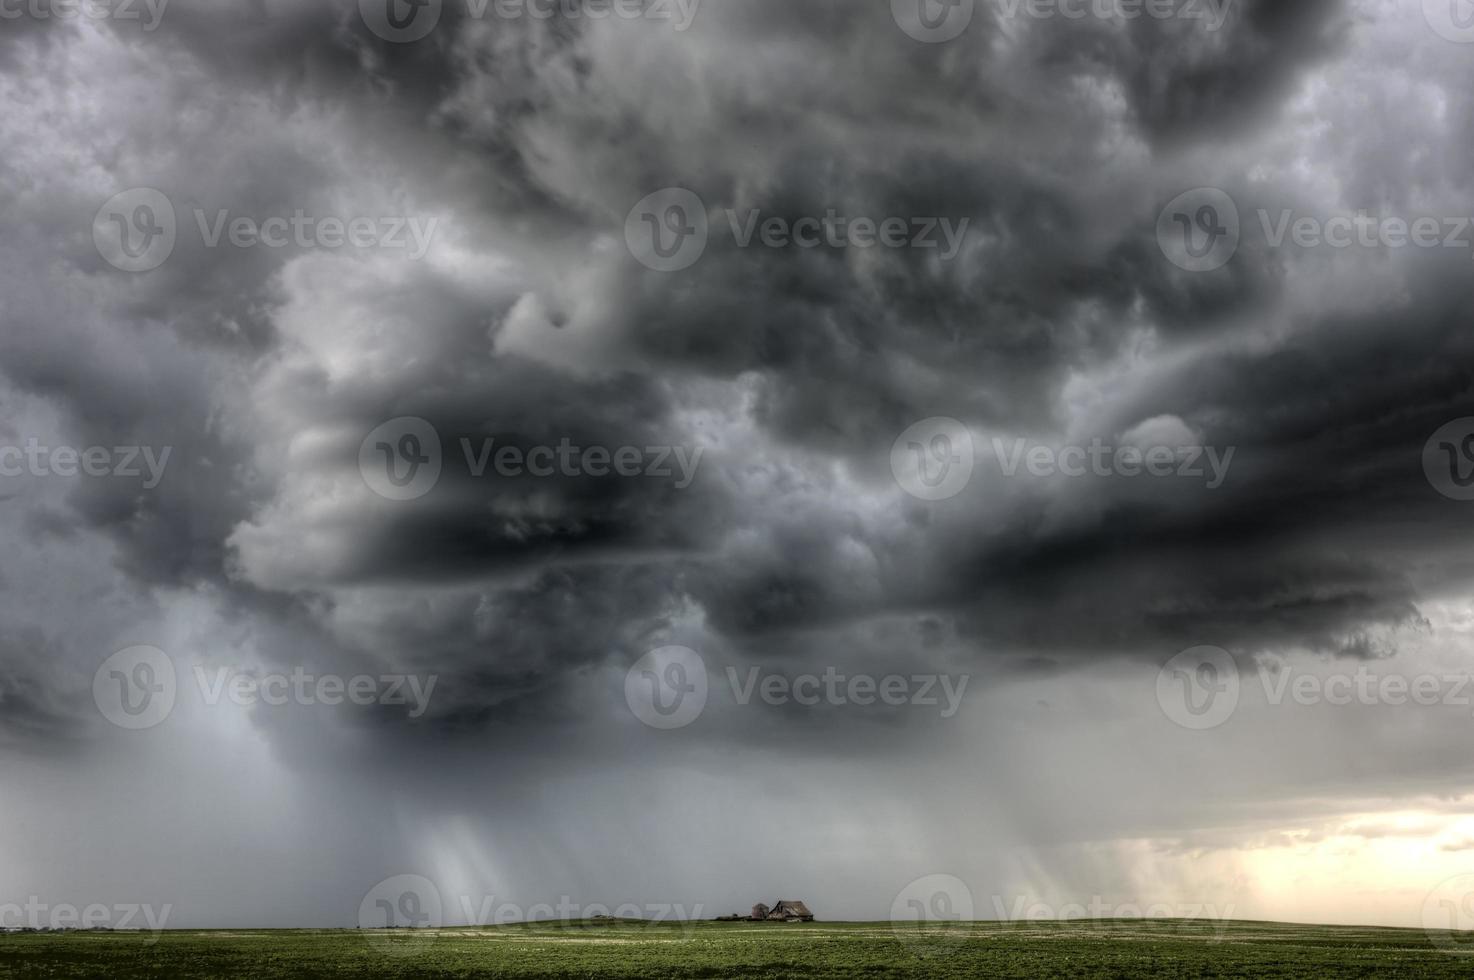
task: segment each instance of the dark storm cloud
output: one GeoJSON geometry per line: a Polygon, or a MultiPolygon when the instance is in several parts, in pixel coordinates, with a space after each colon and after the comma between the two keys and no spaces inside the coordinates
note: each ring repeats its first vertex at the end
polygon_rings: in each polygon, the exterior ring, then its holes
{"type": "Polygon", "coordinates": [[[1448,522],[1461,519],[1457,506],[1433,491],[1423,473],[1422,446],[1443,423],[1474,413],[1464,315],[1471,298],[1465,255],[1434,259],[1414,273],[1414,299],[1392,311],[1330,316],[1291,344],[1260,352],[1215,353],[1155,386],[1146,382],[1101,429],[1120,432],[1134,419],[1172,414],[1200,427],[1205,445],[1237,448],[1234,474],[1219,492],[1192,486],[1154,500],[1122,499],[1107,485],[1098,486],[1097,508],[1052,533],[1029,530],[1045,523],[1045,505],[1026,501],[1007,530],[992,529],[941,546],[964,606],[987,642],[1050,651],[1079,645],[1130,652],[1168,651],[1207,642],[1248,650],[1288,645],[1348,656],[1391,655],[1395,649],[1366,640],[1367,626],[1418,626],[1418,566],[1432,560],[1459,578],[1468,571],[1448,546],[1448,522]]]}
{"type": "Polygon", "coordinates": [[[512,898],[749,901],[786,881],[833,918],[882,916],[904,882],[941,868],[1023,894],[1056,885],[1235,897],[1250,864],[1212,863],[1233,850],[1388,836],[1399,823],[1347,816],[1413,806],[1444,817],[1466,810],[1468,710],[1304,709],[1260,700],[1253,665],[1453,672],[1472,636],[1465,506],[1431,487],[1421,455],[1435,429],[1473,412],[1469,250],[1278,249],[1266,242],[1257,213],[1468,213],[1471,50],[1429,31],[1419,4],[1228,2],[1219,30],[1187,18],[1012,17],[987,1],[955,41],[921,44],[898,27],[887,1],[707,0],[685,32],[652,20],[474,17],[452,0],[427,38],[400,45],[374,35],[354,2],[173,0],[158,28],[25,19],[0,23],[0,296],[0,444],[172,447],[164,480],[0,477],[0,739],[8,787],[0,851],[10,885],[86,902],[127,881],[182,904],[179,924],[346,925],[375,880],[412,870],[512,898]],[[1173,443],[1234,453],[1222,480],[1004,476],[992,439],[1049,446],[1173,443]],[[196,213],[266,218],[300,211],[319,216],[395,216],[436,224],[423,259],[387,249],[207,246],[196,213]],[[204,704],[195,669],[434,678],[428,707],[204,704]],[[955,249],[737,247],[727,211],[792,222],[826,214],[967,221],[955,249]],[[968,678],[965,710],[738,698],[746,678],[822,673],[968,678]],[[1152,697],[1159,664],[1199,643],[1232,649],[1246,679],[1239,713],[1215,732],[1185,732],[1152,697]],[[700,450],[689,485],[674,477],[470,472],[470,451],[575,445],[700,450]],[[173,715],[151,731],[125,732],[105,720],[88,687],[106,656],[138,643],[168,651],[181,686],[173,715]],[[162,267],[136,276],[111,267],[91,238],[99,206],[129,187],[157,188],[178,214],[178,243],[162,267]],[[935,415],[964,421],[979,450],[973,481],[953,499],[929,503],[903,492],[889,455],[906,428],[935,415]],[[676,274],[649,270],[625,246],[626,219],[641,198],[675,185],[700,195],[712,231],[701,261],[676,274]],[[699,650],[711,682],[705,714],[680,733],[649,728],[625,700],[630,665],[668,644],[699,650]],[[1238,203],[1243,240],[1222,269],[1190,273],[1167,260],[1155,228],[1165,203],[1207,185],[1238,203]],[[370,432],[410,416],[432,425],[443,447],[439,482],[414,500],[381,497],[359,455],[370,432]],[[763,820],[786,829],[747,846],[763,820]]]}
{"type": "MultiPolygon", "coordinates": [[[[130,575],[175,586],[208,581],[248,608],[257,589],[340,610],[378,587],[423,587],[445,606],[435,617],[393,603],[334,643],[347,653],[444,672],[448,725],[469,727],[508,700],[557,702],[567,677],[602,662],[628,664],[686,602],[737,656],[843,660],[848,629],[872,616],[943,625],[976,657],[1050,658],[1111,653],[1154,659],[1197,641],[1366,654],[1366,630],[1419,623],[1411,564],[1435,534],[1388,545],[1377,521],[1427,522],[1445,512],[1417,467],[1423,438],[1462,406],[1455,270],[1428,270],[1408,301],[1354,322],[1311,311],[1297,340],[1240,350],[1233,338],[1287,302],[1286,258],[1248,246],[1217,275],[1186,274],[1163,260],[1153,232],[1157,212],[1179,189],[1218,181],[1246,200],[1262,190],[1220,155],[1276,126],[1306,75],[1335,60],[1355,19],[1343,4],[1236,3],[1217,33],[1190,21],[1006,21],[988,9],[960,40],[933,47],[904,36],[882,5],[710,3],[684,35],[653,24],[471,20],[453,3],[431,37],[405,46],[375,38],[348,4],[180,4],[152,35],[116,31],[132,70],[158,84],[96,153],[120,186],[159,186],[191,226],[194,207],[250,214],[344,210],[343,190],[397,183],[411,192],[380,203],[454,221],[455,262],[407,272],[284,251],[203,248],[192,239],[157,273],[121,282],[82,233],[100,201],[68,185],[21,202],[40,239],[98,288],[107,323],[55,308],[40,288],[6,313],[4,371],[15,387],[58,404],[80,439],[174,445],[170,479],[149,496],[124,482],[87,485],[67,499],[76,521],[110,534],[130,575]],[[1114,438],[1146,419],[1174,416],[1208,445],[1237,447],[1236,469],[1224,487],[1149,489],[1088,481],[1046,498],[984,481],[953,505],[931,507],[898,496],[885,465],[891,441],[914,420],[943,414],[990,432],[1114,438]],[[401,415],[431,420],[459,471],[462,438],[524,448],[553,442],[705,448],[696,482],[575,478],[486,482],[454,471],[424,500],[398,505],[368,497],[356,470],[358,445],[375,426],[401,415]],[[628,209],[648,192],[677,183],[700,193],[720,230],[730,209],[774,215],[922,215],[970,222],[953,261],[919,250],[742,249],[718,235],[698,266],[673,276],[644,269],[618,247],[628,209]],[[1061,404],[1069,384],[1108,368],[1148,332],[1174,361],[1080,427],[1061,404]]],[[[924,646],[913,635],[893,651],[901,664],[924,646]]],[[[307,631],[341,629],[329,612],[307,631]]]]}
{"type": "Polygon", "coordinates": [[[1118,80],[1127,92],[1136,121],[1145,137],[1168,148],[1192,140],[1217,141],[1263,124],[1264,119],[1283,109],[1279,102],[1301,74],[1322,59],[1342,49],[1356,15],[1339,0],[1314,0],[1291,4],[1268,2],[1227,3],[1224,27],[1218,32],[1203,32],[1201,23],[1188,19],[1143,19],[1124,32],[1105,22],[1083,23],[1079,34],[1050,33],[1040,60],[1063,68],[1086,64],[1118,80]]]}
{"type": "Polygon", "coordinates": [[[75,724],[82,706],[68,689],[72,686],[58,662],[62,660],[59,650],[38,628],[11,629],[0,635],[0,742],[25,747],[46,746],[55,749],[67,746],[77,735],[75,724]]]}

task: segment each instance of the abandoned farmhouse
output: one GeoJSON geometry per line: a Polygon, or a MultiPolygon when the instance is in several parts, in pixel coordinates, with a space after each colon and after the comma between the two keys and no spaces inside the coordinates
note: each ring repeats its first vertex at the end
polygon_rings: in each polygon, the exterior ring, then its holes
{"type": "Polygon", "coordinates": [[[772,907],[761,903],[754,905],[749,916],[734,915],[719,917],[718,921],[783,922],[814,922],[814,916],[803,901],[778,900],[772,907]]]}

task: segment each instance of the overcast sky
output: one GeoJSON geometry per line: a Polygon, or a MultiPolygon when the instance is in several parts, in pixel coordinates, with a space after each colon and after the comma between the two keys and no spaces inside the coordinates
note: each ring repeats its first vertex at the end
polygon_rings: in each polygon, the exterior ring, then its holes
{"type": "Polygon", "coordinates": [[[1419,925],[1474,867],[1471,531],[1474,527],[1474,13],[1458,1],[716,0],[652,3],[158,0],[76,10],[53,0],[0,0],[0,850],[0,903],[170,905],[170,926],[351,926],[396,875],[432,885],[448,923],[485,904],[669,905],[719,914],[798,897],[824,919],[885,919],[909,887],[991,919],[1032,902],[1215,908],[1245,918],[1419,925]]]}

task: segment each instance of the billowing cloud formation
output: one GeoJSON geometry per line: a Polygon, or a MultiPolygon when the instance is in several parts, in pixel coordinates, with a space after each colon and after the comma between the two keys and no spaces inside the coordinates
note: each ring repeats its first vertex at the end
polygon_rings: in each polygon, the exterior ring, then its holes
{"type": "MultiPolygon", "coordinates": [[[[518,788],[604,766],[629,778],[585,789],[628,819],[651,759],[711,784],[722,753],[798,744],[823,775],[787,765],[769,800],[800,814],[825,805],[806,779],[862,807],[901,796],[848,783],[925,748],[946,748],[932,773],[956,813],[974,808],[963,733],[912,712],[735,704],[723,671],[975,674],[995,691],[1147,668],[1200,643],[1228,648],[1245,667],[1270,654],[1397,662],[1438,639],[1425,607],[1457,594],[1467,579],[1461,504],[1429,485],[1423,448],[1437,429],[1472,412],[1469,247],[1301,247],[1281,217],[1469,216],[1469,49],[1432,30],[1418,4],[1204,2],[1205,17],[1029,17],[989,2],[946,44],[915,41],[884,3],[709,1],[686,22],[592,16],[578,3],[547,19],[446,2],[434,31],[409,44],[375,34],[371,4],[173,2],[156,24],[24,17],[0,36],[5,237],[0,243],[0,393],[7,444],[172,450],[163,479],[6,476],[0,521],[13,541],[0,643],[0,732],[18,757],[60,748],[94,766],[101,728],[87,686],[104,656],[136,642],[170,650],[187,687],[194,659],[281,671],[434,675],[437,691],[422,713],[384,704],[359,713],[251,712],[251,731],[286,773],[316,772],[323,811],[342,815],[387,772],[439,819],[492,805],[419,754],[462,768],[486,739],[518,788]],[[625,672],[651,649],[676,644],[702,651],[718,690],[708,715],[655,754],[622,697],[625,672]],[[1238,249],[1215,270],[1183,269],[1158,236],[1167,202],[1199,187],[1219,187],[1239,211],[1238,249]],[[956,419],[975,447],[973,478],[944,500],[921,499],[891,465],[901,433],[933,418],[956,419]],[[144,273],[119,272],[93,239],[104,203],[125,192],[121,232],[141,235],[161,214],[136,209],[135,187],[162,193],[176,226],[168,257],[144,273]],[[699,261],[661,272],[626,243],[697,216],[635,206],[668,187],[696,196],[707,230],[699,261]],[[839,228],[848,241],[767,246],[768,229],[839,228]],[[1195,474],[1136,475],[1163,446],[1190,456],[1195,474]],[[905,228],[896,246],[865,243],[857,219],[905,228]]],[[[1424,742],[1412,735],[1359,785],[1339,771],[1313,806],[1297,796],[1293,764],[1266,776],[1225,830],[1186,804],[1157,819],[1107,807],[1097,825],[1043,822],[1058,789],[989,762],[986,777],[1013,788],[1020,811],[979,814],[998,840],[1056,844],[1228,834],[1383,796],[1424,742]]],[[[1005,735],[1022,746],[1032,725],[1081,734],[1043,699],[1005,735]]],[[[1100,712],[1161,720],[1149,684],[1100,712]]],[[[1450,759],[1414,791],[1446,796],[1468,764],[1450,759]]],[[[493,805],[520,825],[543,820],[533,803],[493,805]]],[[[565,784],[549,791],[560,806],[585,797],[565,784]]]]}

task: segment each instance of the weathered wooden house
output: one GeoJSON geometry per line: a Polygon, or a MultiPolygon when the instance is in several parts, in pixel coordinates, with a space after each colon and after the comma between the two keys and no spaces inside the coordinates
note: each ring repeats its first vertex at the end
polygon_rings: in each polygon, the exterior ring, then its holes
{"type": "Polygon", "coordinates": [[[744,917],[736,914],[718,917],[716,921],[781,922],[793,923],[798,922],[813,922],[815,917],[804,902],[793,900],[778,900],[774,906],[759,903],[754,905],[749,916],[744,917]]]}
{"type": "MultiPolygon", "coordinates": [[[[814,916],[803,901],[791,900],[778,900],[772,908],[766,914],[767,921],[797,922],[814,922],[814,916]]],[[[754,908],[754,913],[763,906],[759,905],[754,908]]]]}

